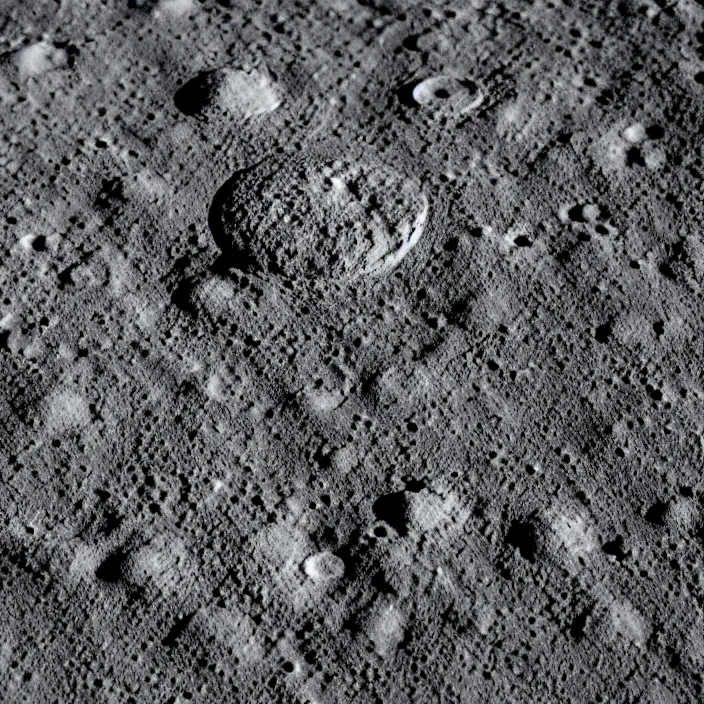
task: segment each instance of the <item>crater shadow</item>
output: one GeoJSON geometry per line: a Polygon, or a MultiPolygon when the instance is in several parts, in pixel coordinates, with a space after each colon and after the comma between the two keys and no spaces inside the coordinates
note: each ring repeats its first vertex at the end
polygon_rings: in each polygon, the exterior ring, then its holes
{"type": "MultiPolygon", "coordinates": [[[[237,184],[256,164],[255,165],[238,170],[226,181],[222,184],[213,197],[208,213],[208,225],[216,245],[222,252],[218,264],[221,269],[234,268],[247,272],[252,270],[253,266],[252,258],[247,249],[245,233],[241,233],[241,247],[236,243],[229,232],[231,228],[226,228],[222,215],[229,198],[237,184]]],[[[230,217],[237,219],[239,211],[235,211],[230,217]]]]}
{"type": "Polygon", "coordinates": [[[181,113],[192,117],[201,115],[214,99],[220,82],[220,72],[216,69],[200,73],[188,81],[175,92],[174,99],[174,104],[181,113]]]}

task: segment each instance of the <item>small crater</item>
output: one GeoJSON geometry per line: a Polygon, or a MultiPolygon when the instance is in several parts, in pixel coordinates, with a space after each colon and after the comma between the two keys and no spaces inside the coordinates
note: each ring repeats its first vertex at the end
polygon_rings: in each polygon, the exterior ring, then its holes
{"type": "Polygon", "coordinates": [[[46,251],[47,240],[46,236],[42,235],[38,235],[32,239],[31,246],[34,251],[41,252],[46,251]]]}
{"type": "Polygon", "coordinates": [[[374,502],[372,509],[377,519],[386,523],[391,527],[402,537],[407,534],[408,513],[409,507],[405,491],[399,491],[383,495],[374,502]]]}
{"type": "Polygon", "coordinates": [[[594,336],[597,341],[603,344],[608,343],[613,334],[613,330],[612,325],[614,324],[610,321],[598,326],[595,331],[594,336]]]}
{"type": "Polygon", "coordinates": [[[344,561],[339,557],[329,552],[325,551],[311,556],[306,559],[303,566],[305,574],[316,584],[322,584],[338,580],[344,575],[345,569],[344,561]]]}
{"type": "Polygon", "coordinates": [[[645,520],[654,525],[663,526],[665,525],[665,521],[669,506],[668,502],[657,501],[647,510],[644,516],[645,520]]]}
{"type": "Polygon", "coordinates": [[[628,553],[625,547],[623,536],[617,535],[615,539],[607,542],[603,544],[602,549],[605,554],[615,557],[619,564],[627,557],[628,553]]]}
{"type": "Polygon", "coordinates": [[[470,80],[463,80],[447,75],[438,75],[426,79],[418,83],[412,88],[411,95],[415,104],[429,111],[437,111],[439,115],[447,111],[457,114],[463,114],[479,107],[484,100],[484,96],[478,85],[470,80]]]}
{"type": "Polygon", "coordinates": [[[459,245],[459,240],[457,237],[453,237],[444,242],[443,249],[448,252],[452,252],[456,251],[459,245]]]}
{"type": "Polygon", "coordinates": [[[583,213],[583,208],[581,204],[577,204],[569,209],[567,214],[569,218],[572,222],[584,223],[586,220],[583,213]]]}
{"type": "Polygon", "coordinates": [[[384,525],[378,525],[374,527],[373,532],[374,536],[378,538],[384,538],[388,537],[388,531],[384,525]]]}
{"type": "Polygon", "coordinates": [[[123,550],[118,550],[110,555],[100,564],[96,570],[95,575],[99,580],[109,583],[118,583],[123,577],[124,567],[127,559],[127,555],[123,550]]]}
{"type": "Polygon", "coordinates": [[[41,41],[25,47],[16,53],[16,63],[20,80],[25,81],[29,79],[38,77],[48,72],[68,65],[68,55],[66,50],[46,41],[41,41]]]}
{"type": "Polygon", "coordinates": [[[124,184],[121,178],[116,177],[111,179],[103,179],[101,188],[96,199],[96,205],[101,208],[108,208],[117,204],[123,204],[127,201],[124,195],[124,184]]]}
{"type": "Polygon", "coordinates": [[[537,536],[536,527],[532,520],[514,520],[506,533],[505,542],[511,547],[518,550],[522,558],[532,563],[535,562],[537,551],[537,536]]]}
{"type": "Polygon", "coordinates": [[[426,482],[422,480],[410,480],[406,482],[406,491],[413,493],[418,493],[427,488],[426,482]]]}
{"type": "Polygon", "coordinates": [[[659,271],[664,277],[669,279],[675,281],[677,277],[671,266],[667,261],[659,266],[659,271]]]}
{"type": "Polygon", "coordinates": [[[570,635],[573,639],[578,641],[583,639],[588,621],[592,610],[587,608],[582,610],[573,620],[570,629],[570,635]]]}
{"type": "Polygon", "coordinates": [[[664,137],[665,131],[663,127],[659,125],[651,125],[645,130],[646,134],[649,139],[656,140],[660,139],[664,137]]]}
{"type": "Polygon", "coordinates": [[[645,161],[642,154],[641,150],[637,147],[634,146],[629,149],[626,154],[626,162],[628,166],[645,166],[645,161]]]}
{"type": "Polygon", "coordinates": [[[190,80],[180,88],[179,88],[174,97],[174,101],[178,110],[184,114],[190,116],[195,116],[203,112],[213,101],[217,93],[220,78],[218,70],[212,70],[201,73],[190,80]]]}
{"type": "Polygon", "coordinates": [[[271,77],[264,68],[247,70],[224,67],[203,72],[192,78],[177,91],[174,97],[174,102],[178,110],[188,116],[205,116],[209,110],[219,108],[240,121],[244,121],[274,111],[281,102],[271,77]]]}
{"type": "Polygon", "coordinates": [[[407,50],[416,52],[421,50],[418,46],[418,41],[421,35],[417,34],[413,35],[409,35],[403,40],[402,45],[407,50]]]}

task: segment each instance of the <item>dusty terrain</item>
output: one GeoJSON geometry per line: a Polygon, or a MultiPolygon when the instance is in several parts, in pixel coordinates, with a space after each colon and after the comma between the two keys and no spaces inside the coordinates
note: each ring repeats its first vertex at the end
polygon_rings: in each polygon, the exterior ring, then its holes
{"type": "Polygon", "coordinates": [[[704,328],[703,144],[704,112],[704,3],[694,0],[555,1],[257,0],[4,0],[0,5],[0,164],[2,239],[0,250],[0,410],[0,700],[4,702],[259,702],[387,704],[508,702],[669,704],[704,701],[704,328]]]}

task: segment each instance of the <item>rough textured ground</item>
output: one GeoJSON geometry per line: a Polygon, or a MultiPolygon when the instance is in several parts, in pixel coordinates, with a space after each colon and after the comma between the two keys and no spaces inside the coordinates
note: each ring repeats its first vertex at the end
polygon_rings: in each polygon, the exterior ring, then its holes
{"type": "Polygon", "coordinates": [[[2,199],[0,258],[0,416],[0,699],[4,702],[286,702],[379,704],[545,702],[669,704],[704,701],[704,412],[702,131],[704,126],[704,4],[696,0],[411,2],[407,0],[4,0],[0,6],[0,192],[2,199]]]}

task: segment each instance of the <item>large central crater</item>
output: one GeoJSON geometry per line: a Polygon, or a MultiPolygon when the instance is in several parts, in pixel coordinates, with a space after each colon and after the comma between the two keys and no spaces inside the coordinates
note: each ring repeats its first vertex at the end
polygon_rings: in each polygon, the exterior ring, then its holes
{"type": "Polygon", "coordinates": [[[417,181],[373,157],[357,158],[317,153],[309,153],[278,160],[267,160],[246,171],[238,173],[223,186],[215,197],[210,216],[211,227],[218,245],[234,264],[293,280],[316,278],[351,280],[364,276],[383,275],[396,267],[418,241],[423,232],[429,209],[428,201],[417,181]]]}

